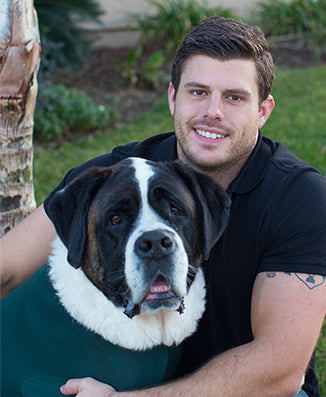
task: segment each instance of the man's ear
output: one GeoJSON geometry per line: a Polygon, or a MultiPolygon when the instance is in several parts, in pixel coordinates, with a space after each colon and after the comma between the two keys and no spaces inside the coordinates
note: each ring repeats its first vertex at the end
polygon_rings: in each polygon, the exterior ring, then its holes
{"type": "Polygon", "coordinates": [[[174,115],[175,107],[175,98],[176,92],[174,87],[172,83],[170,81],[168,91],[168,99],[170,112],[172,116],[174,115]]]}
{"type": "Polygon", "coordinates": [[[259,129],[263,127],[264,123],[265,124],[273,110],[275,105],[274,99],[273,99],[272,95],[269,95],[267,99],[262,102],[259,113],[258,127],[259,129]]]}
{"type": "Polygon", "coordinates": [[[228,222],[231,203],[231,201],[227,193],[207,175],[196,171],[180,161],[175,161],[167,164],[168,166],[174,169],[182,179],[194,197],[199,221],[203,243],[203,255],[204,259],[208,259],[210,252],[212,248],[221,236],[228,222]]]}
{"type": "Polygon", "coordinates": [[[84,251],[87,238],[87,224],[88,212],[92,201],[96,193],[102,185],[110,176],[112,172],[111,168],[101,167],[92,167],[82,173],[68,184],[65,188],[55,193],[49,200],[47,207],[47,212],[56,229],[58,235],[68,250],[68,261],[73,267],[77,268],[81,266],[84,251]]]}

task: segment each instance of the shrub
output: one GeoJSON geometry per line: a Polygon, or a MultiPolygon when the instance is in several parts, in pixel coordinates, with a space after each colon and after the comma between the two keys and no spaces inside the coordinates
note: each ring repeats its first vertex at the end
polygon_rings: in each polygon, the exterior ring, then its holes
{"type": "Polygon", "coordinates": [[[320,33],[326,28],[326,0],[293,0],[290,2],[283,0],[269,0],[269,1],[259,2],[257,12],[259,24],[264,30],[265,34],[270,35],[283,35],[293,33],[301,33],[305,32],[320,33]]]}
{"type": "Polygon", "coordinates": [[[325,43],[326,15],[326,0],[293,0],[290,2],[283,0],[271,0],[258,3],[257,14],[257,22],[262,28],[267,36],[275,36],[301,33],[305,35],[313,50],[317,59],[321,59],[322,47],[325,43]]]}
{"type": "Polygon", "coordinates": [[[184,36],[194,27],[199,24],[204,17],[217,15],[230,18],[236,18],[235,13],[229,9],[218,7],[211,8],[204,3],[194,0],[166,0],[165,2],[149,1],[149,3],[155,10],[153,15],[136,14],[131,17],[140,31],[143,43],[143,46],[147,46],[155,48],[163,48],[167,57],[170,58],[184,36]]]}
{"type": "Polygon", "coordinates": [[[236,18],[236,15],[231,10],[219,7],[211,8],[204,4],[194,0],[166,0],[165,2],[149,1],[149,5],[154,8],[154,13],[150,15],[138,14],[131,15],[131,24],[135,25],[141,31],[141,45],[132,51],[122,65],[123,69],[122,73],[126,84],[130,86],[144,86],[158,89],[161,82],[167,74],[163,72],[165,66],[171,59],[182,38],[206,16],[210,16],[217,15],[225,17],[236,18]]]}
{"type": "Polygon", "coordinates": [[[149,54],[144,54],[141,46],[139,46],[130,51],[122,65],[122,83],[129,87],[139,87],[152,88],[156,90],[159,90],[162,80],[168,75],[164,71],[165,57],[163,51],[155,51],[149,54]]]}
{"type": "Polygon", "coordinates": [[[81,27],[80,22],[94,21],[99,22],[98,17],[103,13],[95,0],[36,0],[34,2],[37,11],[42,44],[42,53],[41,74],[48,71],[51,74],[55,73],[58,69],[66,67],[73,68],[85,62],[88,54],[90,41],[86,34],[86,31],[81,27]]]}
{"type": "Polygon", "coordinates": [[[35,110],[34,119],[35,126],[34,128],[36,137],[45,140],[57,140],[69,132],[75,133],[98,129],[106,127],[113,123],[118,118],[116,113],[110,106],[96,105],[93,100],[84,93],[73,89],[69,89],[62,85],[48,85],[40,87],[38,102],[35,110]]]}

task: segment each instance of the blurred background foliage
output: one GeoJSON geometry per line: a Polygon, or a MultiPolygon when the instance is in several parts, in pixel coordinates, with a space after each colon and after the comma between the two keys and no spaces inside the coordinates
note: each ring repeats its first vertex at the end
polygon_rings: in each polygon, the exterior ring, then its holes
{"type": "MultiPolygon", "coordinates": [[[[111,125],[118,117],[111,105],[101,105],[100,109],[90,98],[86,101],[86,93],[81,95],[68,88],[59,88],[51,87],[57,74],[64,69],[77,71],[84,66],[91,52],[91,42],[81,22],[93,21],[98,22],[102,11],[96,0],[35,0],[35,6],[38,14],[42,45],[42,60],[38,77],[39,83],[39,96],[35,113],[35,137],[47,140],[61,139],[66,134],[79,133],[82,125],[86,131],[91,131],[111,125]],[[65,115],[76,123],[65,119],[65,115]],[[65,112],[68,108],[70,113],[65,112]]],[[[130,15],[130,25],[135,27],[142,33],[138,47],[130,50],[123,59],[108,59],[107,62],[115,63],[120,75],[117,86],[128,89],[139,88],[159,91],[169,78],[171,62],[175,51],[184,35],[206,17],[216,15],[229,18],[241,19],[233,10],[221,7],[208,7],[206,3],[195,0],[167,0],[163,2],[148,0],[149,5],[153,11],[151,14],[138,14],[130,15]]],[[[277,50],[279,44],[274,38],[282,35],[305,34],[303,44],[311,47],[316,61],[320,61],[325,48],[326,12],[326,0],[267,0],[258,3],[244,22],[258,24],[271,40],[272,48],[277,50]]],[[[300,52],[295,45],[298,41],[295,35],[294,41],[285,44],[292,48],[293,54],[300,52]]],[[[286,57],[291,53],[287,47],[286,57]]]]}
{"type": "Polygon", "coordinates": [[[88,37],[86,31],[80,26],[81,22],[86,22],[93,21],[99,23],[99,16],[103,13],[96,0],[34,0],[34,5],[38,14],[39,26],[41,36],[42,52],[42,60],[40,74],[46,73],[46,77],[52,76],[59,70],[63,68],[70,67],[77,69],[84,64],[90,51],[91,42],[88,37]]]}
{"type": "Polygon", "coordinates": [[[256,22],[264,31],[267,36],[283,35],[297,33],[308,33],[321,35],[326,33],[322,31],[326,28],[326,0],[293,0],[289,2],[282,0],[271,0],[267,1],[262,1],[258,3],[257,8],[255,12],[257,17],[256,22]]]}

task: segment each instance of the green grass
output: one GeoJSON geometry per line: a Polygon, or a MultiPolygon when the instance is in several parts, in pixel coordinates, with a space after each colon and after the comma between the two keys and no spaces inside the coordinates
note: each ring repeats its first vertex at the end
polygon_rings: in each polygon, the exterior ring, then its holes
{"type": "Polygon", "coordinates": [[[321,397],[326,397],[326,321],[325,319],[324,324],[324,325],[321,332],[317,346],[316,353],[316,370],[320,385],[321,393],[321,397]]]}
{"type": "MultiPolygon", "coordinates": [[[[326,176],[326,92],[325,88],[326,76],[326,66],[318,66],[302,69],[276,70],[277,77],[273,94],[276,101],[276,106],[270,119],[263,129],[263,133],[273,139],[281,141],[297,155],[317,168],[326,176]]],[[[37,200],[40,204],[53,188],[57,185],[68,170],[95,156],[111,151],[114,146],[136,140],[141,140],[154,134],[172,130],[172,124],[168,109],[166,95],[161,97],[153,111],[142,116],[132,124],[106,131],[102,133],[88,137],[79,138],[58,148],[47,149],[41,148],[35,148],[34,166],[34,178],[37,200]]],[[[317,347],[317,370],[323,397],[326,397],[326,320],[317,347]]]]}
{"type": "Polygon", "coordinates": [[[278,140],[284,143],[298,156],[318,169],[326,176],[326,133],[325,129],[326,117],[326,92],[325,88],[326,78],[326,67],[324,66],[302,69],[298,69],[276,70],[276,76],[275,87],[273,91],[273,95],[276,101],[276,105],[271,117],[263,129],[263,133],[274,140],[278,140]]]}

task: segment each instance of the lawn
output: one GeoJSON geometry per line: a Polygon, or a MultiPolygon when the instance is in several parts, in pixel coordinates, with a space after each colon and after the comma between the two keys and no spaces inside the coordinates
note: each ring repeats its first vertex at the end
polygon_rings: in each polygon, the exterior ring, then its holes
{"type": "MultiPolygon", "coordinates": [[[[325,87],[326,79],[326,66],[318,66],[301,69],[285,69],[276,71],[276,80],[273,95],[276,101],[276,106],[270,119],[261,132],[274,140],[281,141],[300,157],[317,168],[326,176],[326,91],[325,87]]],[[[151,112],[141,116],[134,123],[92,135],[87,137],[77,138],[71,142],[56,148],[48,149],[36,147],[34,159],[34,178],[37,202],[41,203],[48,194],[60,181],[66,172],[73,167],[91,158],[109,151],[115,146],[136,140],[141,140],[154,134],[172,130],[171,118],[168,111],[166,94],[159,99],[157,104],[151,112]]],[[[317,349],[317,369],[322,391],[322,396],[326,397],[326,323],[325,321],[317,349]]]]}

